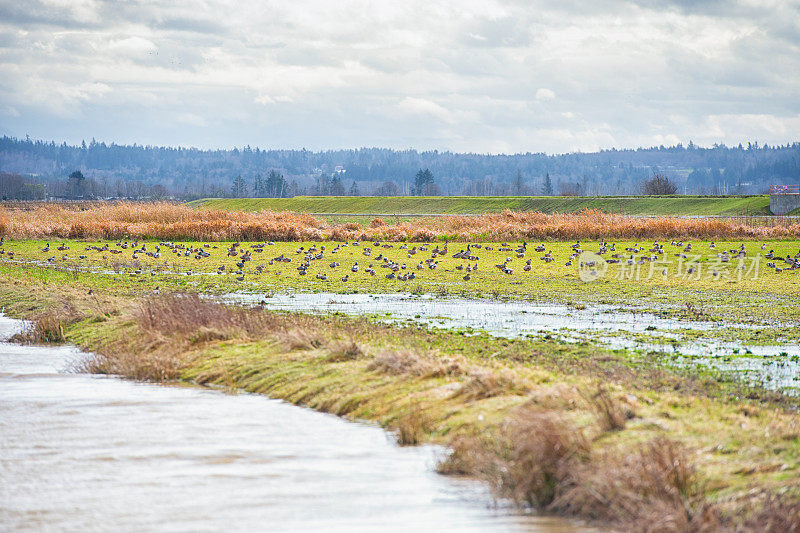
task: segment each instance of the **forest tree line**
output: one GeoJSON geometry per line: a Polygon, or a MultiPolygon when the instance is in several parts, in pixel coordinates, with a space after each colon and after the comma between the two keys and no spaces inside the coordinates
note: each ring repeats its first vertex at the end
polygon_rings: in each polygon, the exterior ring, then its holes
{"type": "Polygon", "coordinates": [[[501,155],[368,148],[330,151],[274,150],[247,147],[222,150],[108,144],[94,141],[75,146],[8,137],[0,137],[0,197],[25,199],[56,198],[171,198],[188,199],[204,197],[288,197],[302,195],[504,195],[622,195],[643,193],[643,184],[657,174],[674,182],[677,194],[757,194],[765,192],[771,184],[794,184],[800,182],[800,142],[777,146],[762,145],[698,147],[694,144],[556,155],[537,153],[501,155]],[[69,177],[78,171],[82,179],[69,177]]]}

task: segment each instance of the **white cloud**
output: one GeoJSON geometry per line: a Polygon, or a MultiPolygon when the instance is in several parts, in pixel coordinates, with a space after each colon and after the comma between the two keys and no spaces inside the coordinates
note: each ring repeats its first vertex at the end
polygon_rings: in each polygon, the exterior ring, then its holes
{"type": "Polygon", "coordinates": [[[555,94],[552,90],[545,88],[539,88],[536,92],[535,96],[536,100],[542,101],[555,99],[555,94]]]}
{"type": "Polygon", "coordinates": [[[157,49],[156,45],[148,39],[138,36],[133,36],[125,38],[112,40],[109,44],[109,49],[115,51],[119,51],[131,53],[142,52],[149,52],[157,49]]]}
{"type": "Polygon", "coordinates": [[[207,126],[207,121],[203,117],[190,113],[182,113],[176,117],[176,120],[182,123],[193,126],[202,127],[207,126]]]}
{"type": "Polygon", "coordinates": [[[130,142],[222,146],[240,144],[319,148],[369,145],[485,151],[566,151],[693,141],[697,143],[782,142],[798,139],[800,108],[800,28],[798,10],[787,3],[753,4],[690,3],[674,0],[581,2],[532,0],[411,0],[401,3],[372,3],[361,0],[234,3],[224,0],[108,3],[97,0],[39,0],[0,2],[0,98],[5,132],[41,137],[92,138],[130,142]]]}
{"type": "Polygon", "coordinates": [[[420,115],[426,115],[437,118],[445,122],[452,123],[452,117],[449,111],[442,106],[432,101],[423,98],[407,97],[399,102],[398,106],[402,112],[420,115]]]}

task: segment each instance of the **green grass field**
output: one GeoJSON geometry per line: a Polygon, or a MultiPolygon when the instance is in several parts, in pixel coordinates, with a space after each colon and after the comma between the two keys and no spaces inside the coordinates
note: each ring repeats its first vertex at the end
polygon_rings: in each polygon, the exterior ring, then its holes
{"type": "MultiPolygon", "coordinates": [[[[66,241],[67,250],[58,250],[55,240],[6,241],[0,260],[0,273],[25,267],[50,270],[65,269],[77,277],[90,277],[97,286],[129,287],[132,292],[148,287],[209,293],[302,291],[443,293],[463,296],[587,303],[598,302],[685,310],[686,302],[710,315],[731,321],[797,321],[800,316],[795,297],[800,291],[799,270],[774,271],[763,256],[772,249],[777,257],[794,256],[800,248],[799,241],[744,241],[747,258],[744,262],[719,263],[716,253],[741,247],[741,241],[718,241],[712,250],[709,241],[686,241],[679,246],[665,243],[665,251],[656,262],[640,260],[651,256],[650,245],[629,241],[616,242],[616,251],[607,252],[608,260],[615,252],[625,259],[618,264],[609,264],[607,274],[597,283],[585,283],[579,279],[578,264],[569,260],[574,251],[570,241],[550,241],[544,246],[554,259],[551,263],[540,259],[546,252],[534,249],[539,244],[531,243],[521,258],[516,255],[517,244],[486,243],[472,249],[477,262],[451,257],[467,246],[450,242],[447,252],[436,257],[437,267],[417,269],[419,263],[432,257],[432,251],[445,244],[383,243],[379,246],[369,243],[339,247],[335,242],[278,242],[253,253],[251,260],[238,267],[241,255],[229,256],[230,242],[186,242],[181,246],[202,249],[210,255],[198,259],[193,253],[161,247],[160,258],[132,252],[133,247],[123,250],[116,241],[66,241]],[[323,259],[310,261],[307,275],[301,275],[297,267],[312,248],[315,253],[324,252],[323,259]],[[386,277],[390,272],[381,256],[403,266],[392,279],[386,277]],[[494,266],[505,262],[514,272],[510,276],[494,266]],[[678,256],[690,242],[694,247],[685,260],[678,256]],[[480,267],[465,280],[467,264],[480,267]],[[396,277],[414,272],[415,278],[403,281],[396,277]],[[640,261],[629,266],[626,259],[634,255],[640,261]],[[272,261],[277,256],[287,256],[291,262],[272,261]],[[691,276],[686,272],[690,265],[697,267],[691,276]],[[107,246],[117,252],[97,251],[107,246]],[[357,262],[360,268],[354,273],[350,268],[357,262]],[[366,272],[373,265],[376,275],[366,272]],[[640,252],[625,251],[639,246],[640,252]]],[[[595,242],[584,242],[584,250],[597,252],[600,246],[595,242]]],[[[158,242],[145,242],[147,251],[155,251],[158,242]]],[[[253,250],[252,243],[242,243],[240,251],[253,250]]]]}
{"type": "Polygon", "coordinates": [[[585,209],[598,209],[604,212],[633,215],[769,215],[769,196],[714,197],[686,196],[664,197],[311,197],[305,196],[280,199],[271,198],[249,199],[205,199],[193,201],[189,205],[199,208],[250,211],[271,210],[310,213],[360,214],[471,214],[501,212],[507,209],[518,211],[536,211],[548,213],[575,212],[585,209]]]}

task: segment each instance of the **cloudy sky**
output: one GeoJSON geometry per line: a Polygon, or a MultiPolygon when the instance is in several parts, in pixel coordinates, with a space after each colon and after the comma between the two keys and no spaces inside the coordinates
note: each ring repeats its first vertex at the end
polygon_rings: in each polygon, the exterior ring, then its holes
{"type": "Polygon", "coordinates": [[[800,0],[711,0],[587,1],[487,0],[421,1],[295,0],[248,2],[217,0],[0,0],[0,134],[77,143],[91,139],[129,143],[215,147],[249,146],[321,149],[369,146],[485,152],[563,152],[694,142],[701,145],[754,141],[776,143],[800,140],[800,0]]]}

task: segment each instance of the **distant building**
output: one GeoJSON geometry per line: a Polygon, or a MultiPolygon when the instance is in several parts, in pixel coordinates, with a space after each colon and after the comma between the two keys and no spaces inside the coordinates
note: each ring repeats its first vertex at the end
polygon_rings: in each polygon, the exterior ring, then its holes
{"type": "Polygon", "coordinates": [[[346,169],[341,165],[336,165],[334,171],[335,174],[342,174],[346,173],[346,169]]]}

